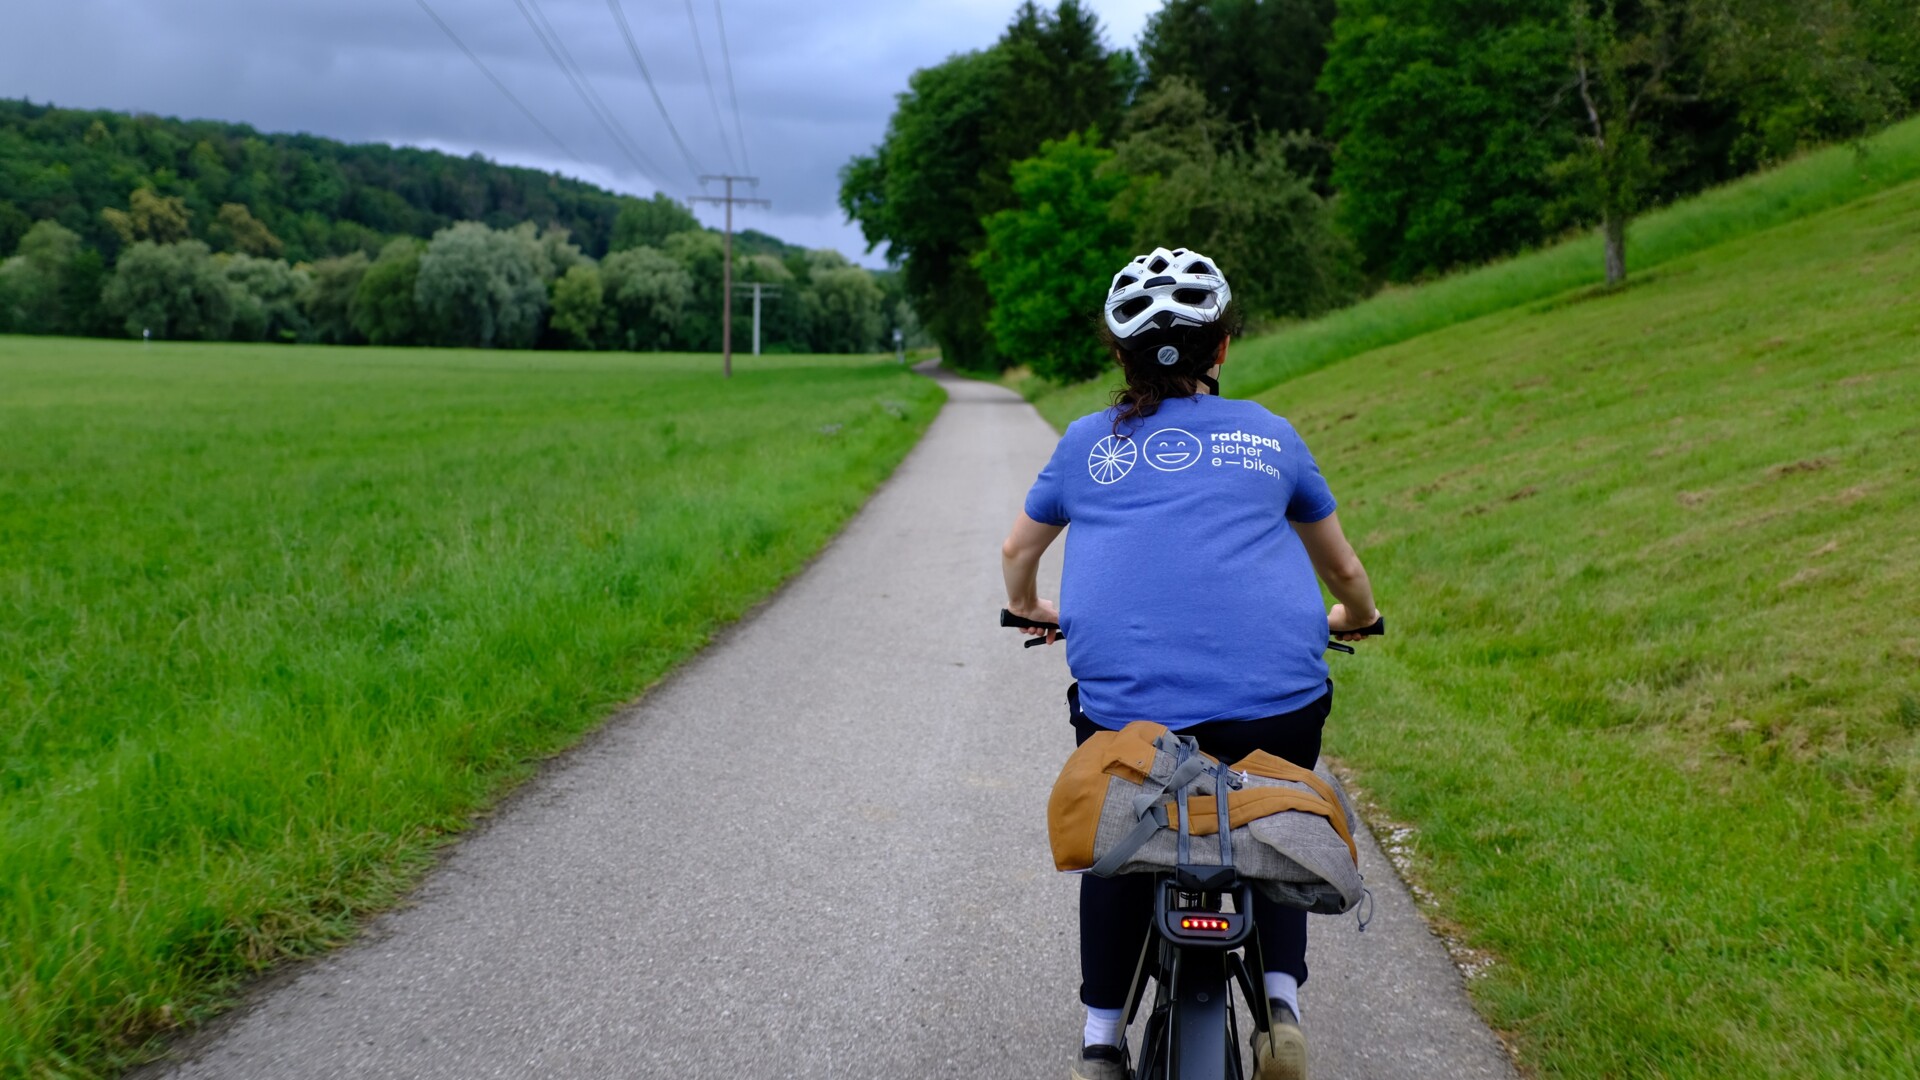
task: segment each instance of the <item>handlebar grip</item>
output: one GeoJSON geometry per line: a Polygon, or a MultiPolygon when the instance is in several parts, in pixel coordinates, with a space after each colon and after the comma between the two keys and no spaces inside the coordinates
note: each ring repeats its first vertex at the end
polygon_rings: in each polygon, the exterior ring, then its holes
{"type": "Polygon", "coordinates": [[[1351,633],[1366,636],[1382,636],[1386,633],[1384,615],[1380,615],[1371,625],[1356,630],[1346,631],[1340,631],[1340,633],[1351,633]]]}
{"type": "MultiPolygon", "coordinates": [[[[1000,623],[1001,627],[1050,630],[1056,631],[1054,640],[1059,641],[1064,640],[1064,633],[1059,633],[1058,624],[1035,621],[1018,616],[1003,608],[1000,613],[1000,623]]],[[[1048,644],[1046,635],[1028,638],[1023,647],[1030,648],[1048,644]]]]}
{"type": "Polygon", "coordinates": [[[1015,615],[1010,611],[1003,608],[1000,613],[1000,626],[1011,628],[1043,629],[1058,630],[1058,625],[1054,623],[1039,622],[1015,615]]]}

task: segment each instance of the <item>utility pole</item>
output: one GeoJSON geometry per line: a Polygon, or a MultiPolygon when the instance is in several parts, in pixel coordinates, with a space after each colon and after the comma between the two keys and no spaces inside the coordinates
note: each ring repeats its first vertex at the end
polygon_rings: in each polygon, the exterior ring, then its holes
{"type": "Polygon", "coordinates": [[[737,197],[733,194],[735,181],[739,181],[757,188],[758,178],[729,175],[709,175],[699,178],[702,185],[716,181],[724,181],[726,194],[722,197],[702,195],[692,197],[689,202],[707,202],[725,206],[725,232],[723,266],[723,370],[726,378],[731,378],[732,266],[733,209],[736,204],[770,207],[769,200],[749,197],[737,197]]]}
{"type": "Polygon", "coordinates": [[[777,299],[782,295],[780,285],[757,282],[741,283],[740,289],[751,288],[753,300],[753,355],[757,356],[761,355],[761,306],[762,298],[777,299]]]}

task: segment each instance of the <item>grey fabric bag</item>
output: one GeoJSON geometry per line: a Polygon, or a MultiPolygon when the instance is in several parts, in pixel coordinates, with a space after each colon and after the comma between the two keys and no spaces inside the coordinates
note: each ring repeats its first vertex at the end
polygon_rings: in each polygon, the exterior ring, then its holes
{"type": "Polygon", "coordinates": [[[1346,836],[1325,816],[1307,810],[1286,809],[1256,817],[1236,827],[1224,827],[1228,804],[1270,787],[1292,792],[1323,808],[1327,800],[1308,783],[1237,771],[1199,752],[1195,739],[1167,732],[1154,740],[1155,756],[1145,784],[1137,785],[1120,776],[1110,776],[1094,842],[1095,862],[1089,872],[1102,875],[1173,870],[1177,865],[1218,866],[1230,861],[1241,878],[1279,904],[1325,914],[1345,913],[1361,901],[1364,889],[1350,837],[1357,834],[1360,823],[1344,788],[1322,760],[1312,772],[1335,794],[1346,836]],[[1191,835],[1187,806],[1194,797],[1214,796],[1224,786],[1228,800],[1215,799],[1203,813],[1214,819],[1212,835],[1191,835]],[[1223,850],[1220,835],[1230,836],[1230,850],[1223,850]]]}

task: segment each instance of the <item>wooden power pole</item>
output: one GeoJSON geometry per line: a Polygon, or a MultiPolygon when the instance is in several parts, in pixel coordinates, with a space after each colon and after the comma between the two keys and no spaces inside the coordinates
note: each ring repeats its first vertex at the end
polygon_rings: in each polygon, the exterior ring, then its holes
{"type": "Polygon", "coordinates": [[[723,270],[723,370],[726,378],[731,378],[732,268],[733,209],[736,204],[771,207],[767,199],[734,196],[734,183],[741,182],[757,188],[758,179],[754,177],[727,175],[710,175],[699,178],[702,184],[719,181],[725,184],[725,196],[693,196],[689,202],[706,202],[725,206],[725,220],[723,270]]]}

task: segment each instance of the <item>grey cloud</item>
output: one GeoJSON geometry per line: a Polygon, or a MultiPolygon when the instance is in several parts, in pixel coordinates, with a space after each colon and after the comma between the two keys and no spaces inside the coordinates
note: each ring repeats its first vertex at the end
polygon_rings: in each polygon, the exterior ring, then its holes
{"type": "MultiPolygon", "coordinates": [[[[569,160],[503,98],[411,0],[177,0],[164,4],[131,0],[70,0],[46,5],[15,0],[0,36],[0,94],[62,104],[238,121],[271,131],[303,131],[349,141],[373,140],[424,146],[549,168],[624,191],[687,196],[696,188],[637,72],[604,0],[541,0],[542,10],[659,173],[643,177],[599,127],[527,26],[513,0],[427,0],[477,55],[581,160],[569,160]]],[[[838,168],[879,141],[897,95],[914,69],[992,42],[1010,17],[1014,0],[942,0],[912,4],[865,0],[822,5],[753,0],[722,0],[748,152],[773,210],[743,213],[740,224],[858,256],[865,243],[835,208],[838,168]]],[[[728,169],[682,0],[620,0],[672,118],[703,169],[728,169]]],[[[1157,0],[1094,3],[1112,41],[1130,43],[1157,0]]],[[[718,45],[713,0],[692,0],[727,128],[733,123],[718,45]]]]}

